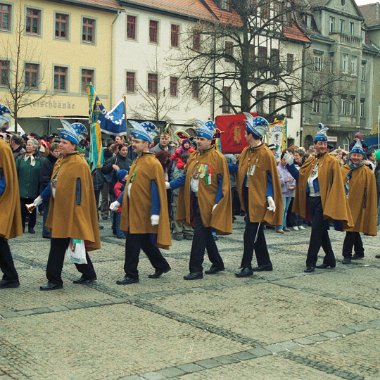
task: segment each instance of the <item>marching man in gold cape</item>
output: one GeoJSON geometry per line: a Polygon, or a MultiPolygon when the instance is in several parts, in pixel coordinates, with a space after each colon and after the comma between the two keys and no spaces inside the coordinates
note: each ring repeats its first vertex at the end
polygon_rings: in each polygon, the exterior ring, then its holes
{"type": "Polygon", "coordinates": [[[13,156],[10,146],[4,141],[0,139],[0,228],[0,268],[3,273],[2,279],[0,282],[0,288],[15,288],[19,286],[19,279],[18,274],[15,268],[8,242],[8,240],[22,234],[22,229],[19,192],[17,173],[13,156]]]}
{"type": "Polygon", "coordinates": [[[246,212],[244,238],[244,249],[239,271],[234,275],[238,278],[252,276],[254,271],[273,271],[273,266],[269,254],[264,233],[264,224],[267,223],[275,226],[282,224],[283,205],[281,187],[275,159],[274,155],[265,145],[262,141],[268,129],[268,121],[264,118],[260,116],[254,117],[249,113],[245,113],[246,117],[246,129],[245,134],[248,145],[242,152],[239,158],[239,164],[234,166],[229,165],[232,172],[237,170],[236,185],[239,196],[242,209],[246,212]],[[253,252],[255,252],[257,263],[257,267],[252,268],[252,264],[253,252]]]}
{"type": "Polygon", "coordinates": [[[212,229],[223,235],[232,233],[232,206],[230,182],[228,168],[225,157],[214,148],[213,141],[216,131],[215,123],[210,120],[206,122],[198,121],[196,131],[197,151],[191,154],[187,162],[184,175],[166,184],[168,189],[181,187],[179,197],[177,213],[177,220],[181,220],[194,227],[194,234],[192,242],[189,265],[189,273],[184,276],[184,280],[195,280],[203,278],[203,264],[205,249],[212,264],[209,270],[205,270],[205,274],[215,274],[225,269],[223,260],[219,253],[217,246],[212,235],[212,229]]]}
{"type": "Polygon", "coordinates": [[[138,262],[141,248],[145,253],[155,270],[148,278],[157,279],[172,269],[158,248],[168,249],[171,244],[170,231],[164,173],[162,166],[153,153],[149,152],[149,146],[152,142],[156,127],[152,122],[139,123],[130,121],[133,127],[132,134],[132,147],[137,156],[130,168],[124,191],[115,202],[110,205],[110,210],[115,210],[122,204],[120,229],[128,234],[126,236],[124,269],[125,275],[122,279],[115,281],[119,285],[127,285],[139,282],[138,262]]]}
{"type": "Polygon", "coordinates": [[[348,163],[342,167],[342,176],[353,220],[353,226],[346,230],[346,234],[343,245],[343,264],[350,264],[352,259],[362,259],[364,256],[364,247],[360,236],[360,232],[370,236],[377,236],[377,193],[375,176],[373,172],[364,162],[365,153],[359,139],[353,147],[350,153],[348,163]],[[354,247],[355,254],[351,255],[354,247]]]}
{"type": "Polygon", "coordinates": [[[100,241],[97,212],[94,192],[90,169],[86,161],[75,149],[87,131],[84,125],[80,123],[67,124],[59,133],[60,139],[59,148],[61,156],[55,164],[50,182],[40,195],[31,205],[37,206],[44,200],[50,200],[49,209],[46,225],[51,231],[51,243],[46,272],[47,284],[40,286],[40,290],[47,291],[63,288],[63,281],[61,276],[65,254],[71,239],[84,240],[87,264],[75,264],[77,269],[82,275],[78,280],[73,280],[74,284],[91,285],[97,277],[92,263],[87,251],[95,250],[100,248],[100,241]]]}
{"type": "Polygon", "coordinates": [[[336,261],[328,233],[329,226],[329,222],[334,220],[341,223],[343,229],[352,226],[352,218],[345,193],[341,176],[341,170],[338,159],[328,154],[326,128],[321,122],[319,125],[320,129],[314,138],[316,152],[316,156],[310,156],[298,172],[294,165],[292,156],[288,153],[283,156],[287,162],[287,167],[293,177],[297,180],[296,193],[292,211],[306,219],[311,215],[311,223],[312,223],[310,240],[307,255],[305,273],[312,273],[317,268],[322,269],[335,268],[336,261]],[[325,253],[323,263],[317,266],[318,252],[322,246],[325,253]]]}

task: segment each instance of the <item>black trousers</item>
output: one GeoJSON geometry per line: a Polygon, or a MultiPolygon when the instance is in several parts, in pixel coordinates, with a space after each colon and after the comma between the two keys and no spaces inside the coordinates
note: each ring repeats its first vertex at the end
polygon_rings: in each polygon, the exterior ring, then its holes
{"type": "Polygon", "coordinates": [[[42,235],[45,236],[50,236],[50,232],[49,228],[46,227],[46,223],[49,210],[49,201],[43,201],[42,206],[43,204],[43,228],[42,235]]]}
{"type": "Polygon", "coordinates": [[[321,247],[322,247],[325,253],[325,256],[323,260],[323,263],[331,265],[334,265],[336,261],[328,233],[329,224],[327,220],[324,221],[322,204],[321,197],[308,197],[307,200],[310,207],[312,219],[311,224],[311,233],[308,251],[307,255],[306,266],[315,267],[317,262],[318,257],[318,253],[321,247]]]}
{"type": "Polygon", "coordinates": [[[244,234],[244,246],[243,257],[241,263],[241,268],[248,268],[252,269],[252,264],[253,252],[254,250],[258,266],[268,266],[272,265],[267,247],[266,241],[264,233],[264,223],[254,222],[250,222],[249,215],[249,204],[248,199],[249,195],[246,187],[243,191],[244,200],[246,213],[245,222],[246,222],[244,234]]]}
{"type": "Polygon", "coordinates": [[[34,209],[32,213],[29,213],[25,206],[27,204],[33,203],[34,199],[28,198],[20,198],[21,213],[22,219],[22,224],[24,231],[25,229],[26,219],[29,214],[29,216],[28,229],[32,229],[34,228],[36,224],[37,208],[34,209]]]}
{"type": "MultiPolygon", "coordinates": [[[[65,255],[65,253],[68,247],[70,242],[70,238],[52,238],[51,241],[50,249],[47,266],[46,274],[48,281],[53,283],[62,285],[63,283],[61,276],[65,255]]],[[[87,264],[75,264],[78,271],[87,279],[96,279],[96,274],[93,265],[89,256],[87,252],[86,253],[87,264]]]]}
{"type": "Polygon", "coordinates": [[[219,253],[218,249],[212,234],[212,227],[204,227],[201,218],[199,206],[197,197],[192,196],[192,202],[194,222],[194,232],[190,256],[189,267],[190,272],[203,272],[203,265],[205,250],[207,249],[208,257],[214,267],[221,269],[224,269],[224,263],[222,258],[219,253]]]}
{"type": "Polygon", "coordinates": [[[361,237],[359,232],[346,232],[346,233],[343,245],[343,250],[342,254],[344,257],[351,258],[352,256],[352,251],[354,247],[355,254],[359,256],[364,256],[364,249],[361,237]]]}
{"type": "Polygon", "coordinates": [[[157,270],[166,271],[170,269],[170,266],[159,250],[154,243],[153,239],[155,235],[151,234],[130,234],[128,233],[126,237],[125,252],[125,257],[124,270],[127,277],[138,279],[139,277],[138,271],[137,266],[138,268],[140,250],[142,249],[147,256],[152,266],[157,270]]]}
{"type": "Polygon", "coordinates": [[[0,268],[3,273],[3,275],[2,279],[11,282],[17,282],[19,281],[18,274],[15,268],[13,260],[8,242],[5,238],[1,237],[0,238],[0,268]]]}

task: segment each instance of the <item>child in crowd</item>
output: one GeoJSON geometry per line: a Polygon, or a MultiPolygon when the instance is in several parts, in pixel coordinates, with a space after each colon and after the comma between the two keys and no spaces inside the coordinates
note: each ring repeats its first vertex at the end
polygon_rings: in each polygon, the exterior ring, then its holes
{"type": "MultiPolygon", "coordinates": [[[[115,199],[119,199],[118,198],[123,191],[125,186],[126,180],[128,175],[128,171],[124,169],[121,169],[117,171],[117,178],[118,180],[114,186],[114,191],[115,199]]],[[[120,206],[115,213],[115,230],[117,238],[122,239],[126,238],[125,237],[125,233],[124,232],[120,230],[121,208],[123,206],[120,206]]]]}

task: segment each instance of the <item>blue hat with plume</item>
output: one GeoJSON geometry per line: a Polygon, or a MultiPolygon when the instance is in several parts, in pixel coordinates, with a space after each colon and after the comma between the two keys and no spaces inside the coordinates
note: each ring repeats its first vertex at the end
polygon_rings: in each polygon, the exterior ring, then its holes
{"type": "Polygon", "coordinates": [[[81,123],[76,122],[71,124],[65,120],[61,120],[63,127],[64,128],[60,128],[59,137],[61,138],[69,141],[76,145],[80,144],[81,139],[82,141],[88,133],[86,127],[81,123]]]}
{"type": "Polygon", "coordinates": [[[8,107],[2,104],[0,104],[0,128],[3,127],[6,123],[10,123],[11,119],[10,114],[11,112],[8,107]]]}
{"type": "Polygon", "coordinates": [[[323,123],[319,123],[318,126],[319,130],[315,136],[314,138],[314,142],[322,141],[323,142],[327,142],[328,138],[326,133],[328,129],[323,123]]]}
{"type": "Polygon", "coordinates": [[[151,122],[148,121],[140,123],[137,122],[129,119],[129,123],[132,125],[133,129],[131,130],[131,134],[134,138],[143,140],[152,143],[154,138],[157,134],[158,130],[156,126],[156,125],[151,122]]]}
{"type": "Polygon", "coordinates": [[[269,122],[263,117],[259,116],[253,116],[249,113],[243,112],[246,117],[246,131],[248,134],[252,134],[256,139],[262,139],[267,132],[269,126],[269,122]]]}
{"type": "Polygon", "coordinates": [[[215,123],[211,120],[206,121],[206,122],[198,120],[195,122],[196,126],[195,132],[197,137],[200,137],[205,138],[211,140],[213,139],[216,131],[216,127],[215,123]]]}
{"type": "Polygon", "coordinates": [[[357,140],[355,144],[352,148],[350,152],[351,155],[351,153],[355,153],[362,154],[364,157],[365,153],[366,152],[364,152],[362,144],[360,140],[357,140]]]}

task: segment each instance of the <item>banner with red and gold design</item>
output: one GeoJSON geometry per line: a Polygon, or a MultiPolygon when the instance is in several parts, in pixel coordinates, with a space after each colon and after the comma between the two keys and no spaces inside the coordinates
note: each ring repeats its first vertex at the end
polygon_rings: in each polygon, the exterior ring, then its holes
{"type": "MultiPolygon", "coordinates": [[[[215,123],[218,129],[222,132],[220,136],[221,143],[222,149],[222,153],[240,153],[247,144],[245,138],[245,122],[246,118],[244,114],[238,114],[234,115],[223,115],[215,117],[215,123]]],[[[257,113],[250,113],[254,116],[257,116],[257,113]]]]}

